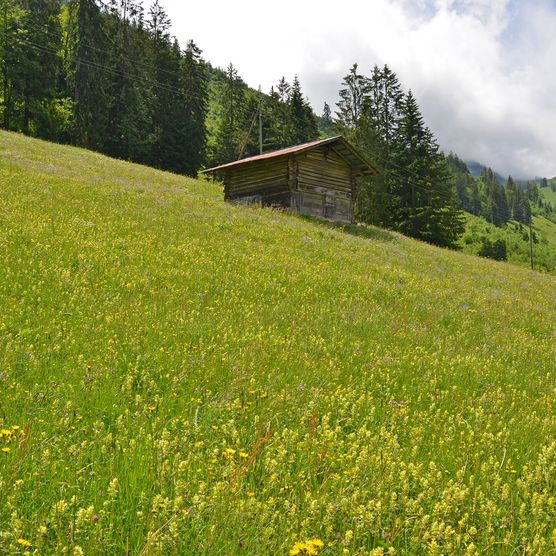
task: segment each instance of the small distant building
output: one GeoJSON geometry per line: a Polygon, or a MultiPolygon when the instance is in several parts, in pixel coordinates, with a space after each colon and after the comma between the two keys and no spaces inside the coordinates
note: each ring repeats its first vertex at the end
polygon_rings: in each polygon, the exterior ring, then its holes
{"type": "Polygon", "coordinates": [[[293,212],[323,218],[328,220],[348,223],[353,221],[353,204],[356,194],[357,178],[377,173],[376,168],[342,137],[337,137],[315,141],[292,147],[247,158],[205,170],[205,173],[215,173],[223,176],[225,199],[238,202],[258,202],[264,205],[278,205],[289,209],[293,212]]]}

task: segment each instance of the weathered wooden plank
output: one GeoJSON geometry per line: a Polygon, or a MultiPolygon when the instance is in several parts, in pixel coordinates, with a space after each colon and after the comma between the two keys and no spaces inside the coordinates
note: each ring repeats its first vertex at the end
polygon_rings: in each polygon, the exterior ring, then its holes
{"type": "Polygon", "coordinates": [[[313,185],[309,185],[304,183],[300,183],[297,189],[301,192],[306,192],[324,195],[327,194],[337,199],[343,199],[347,201],[351,201],[352,197],[351,191],[343,191],[320,186],[313,185]]]}
{"type": "Polygon", "coordinates": [[[341,175],[350,175],[351,173],[350,169],[345,166],[327,163],[326,161],[320,160],[314,160],[310,161],[309,160],[301,162],[300,167],[305,168],[311,168],[318,169],[318,171],[329,173],[333,173],[341,175]]]}
{"type": "Polygon", "coordinates": [[[298,188],[302,189],[310,186],[315,188],[315,187],[328,189],[332,191],[336,191],[346,193],[351,193],[351,186],[341,183],[328,182],[328,184],[322,180],[314,179],[308,179],[304,177],[300,177],[298,181],[298,188]]]}
{"type": "Polygon", "coordinates": [[[239,175],[235,175],[230,178],[229,183],[242,183],[249,182],[262,181],[270,179],[282,179],[287,180],[287,175],[282,172],[267,172],[263,173],[239,175]]]}
{"type": "Polygon", "coordinates": [[[257,184],[251,186],[247,186],[240,188],[235,188],[230,191],[230,196],[233,196],[255,192],[259,191],[263,194],[269,191],[275,192],[280,191],[285,193],[290,191],[287,185],[287,183],[282,182],[270,182],[263,185],[257,184]]]}
{"type": "Polygon", "coordinates": [[[337,185],[351,189],[351,181],[349,178],[345,178],[332,176],[327,176],[319,174],[314,172],[304,171],[300,171],[299,174],[298,179],[301,180],[316,182],[323,184],[337,185]]]}
{"type": "Polygon", "coordinates": [[[299,172],[299,165],[298,161],[295,157],[291,156],[288,159],[288,171],[287,175],[288,179],[288,186],[291,191],[295,190],[297,188],[299,172]]]}
{"type": "Polygon", "coordinates": [[[276,176],[270,175],[264,177],[238,180],[234,179],[230,181],[230,185],[234,187],[241,187],[246,185],[248,186],[254,184],[263,184],[272,181],[281,181],[287,184],[287,180],[285,176],[276,176]]]}

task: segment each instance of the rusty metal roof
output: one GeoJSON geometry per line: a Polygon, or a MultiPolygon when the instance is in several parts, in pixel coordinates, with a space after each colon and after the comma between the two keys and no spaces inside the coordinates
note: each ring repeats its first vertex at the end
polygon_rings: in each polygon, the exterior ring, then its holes
{"type": "Polygon", "coordinates": [[[293,154],[298,154],[304,151],[326,145],[330,145],[330,147],[337,151],[340,156],[357,171],[362,174],[377,174],[378,171],[374,165],[368,161],[350,144],[341,136],[338,136],[326,139],[314,141],[259,155],[250,157],[204,170],[203,173],[214,173],[245,164],[293,154]]]}

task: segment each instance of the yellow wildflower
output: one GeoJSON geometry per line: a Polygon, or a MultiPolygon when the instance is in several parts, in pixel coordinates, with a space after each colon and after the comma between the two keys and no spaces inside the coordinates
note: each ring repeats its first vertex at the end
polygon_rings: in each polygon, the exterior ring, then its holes
{"type": "Polygon", "coordinates": [[[290,556],[305,555],[310,556],[317,556],[320,550],[324,545],[323,541],[319,539],[313,539],[306,541],[296,541],[290,552],[289,551],[290,556]]]}
{"type": "Polygon", "coordinates": [[[22,546],[27,548],[32,546],[32,544],[30,541],[23,538],[19,538],[16,542],[22,546]]]}

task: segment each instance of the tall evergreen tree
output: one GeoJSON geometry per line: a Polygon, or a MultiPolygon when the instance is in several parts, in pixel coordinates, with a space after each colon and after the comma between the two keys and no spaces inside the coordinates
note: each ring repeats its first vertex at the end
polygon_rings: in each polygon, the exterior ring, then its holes
{"type": "Polygon", "coordinates": [[[109,33],[113,41],[113,67],[110,88],[110,100],[106,151],[111,155],[119,158],[140,161],[148,161],[151,153],[151,137],[146,131],[152,127],[150,110],[152,101],[152,76],[142,60],[148,59],[148,42],[144,22],[143,8],[140,0],[110,0],[109,9],[112,16],[110,20],[109,33]]]}
{"type": "Polygon", "coordinates": [[[21,26],[18,34],[10,37],[18,43],[17,51],[19,55],[15,61],[17,65],[10,70],[13,77],[11,82],[9,118],[16,117],[18,121],[18,126],[24,133],[48,136],[48,122],[41,119],[41,115],[48,111],[48,105],[56,97],[59,72],[61,68],[61,61],[59,51],[61,33],[60,20],[60,0],[16,0],[15,5],[20,7],[19,23],[21,26]]]}
{"type": "Polygon", "coordinates": [[[336,123],[343,135],[352,140],[357,139],[357,133],[360,127],[360,122],[369,89],[369,83],[368,79],[358,72],[358,64],[354,64],[342,82],[342,88],[339,92],[340,99],[337,104],[338,110],[336,123]]]}
{"type": "Polygon", "coordinates": [[[291,86],[283,76],[279,81],[276,87],[271,89],[266,106],[267,107],[265,124],[267,122],[268,127],[266,135],[265,150],[275,150],[290,145],[290,123],[289,118],[290,114],[289,105],[291,86]]]}
{"type": "Polygon", "coordinates": [[[400,171],[396,185],[391,191],[395,199],[396,228],[408,235],[443,246],[453,246],[463,230],[463,223],[456,203],[454,183],[444,156],[440,153],[439,148],[431,132],[425,125],[415,98],[410,90],[402,102],[402,115],[394,148],[394,157],[395,167],[400,171]]]}
{"type": "Polygon", "coordinates": [[[415,98],[411,92],[404,96],[401,85],[395,73],[387,66],[381,69],[375,66],[370,77],[360,74],[356,63],[344,79],[338,104],[336,125],[379,169],[379,175],[362,181],[357,197],[356,216],[363,221],[399,230],[406,234],[443,246],[454,246],[463,229],[462,217],[457,205],[454,182],[446,161],[431,132],[425,125],[415,98]]]}
{"type": "Polygon", "coordinates": [[[23,25],[23,21],[26,14],[20,2],[14,2],[10,0],[0,0],[1,57],[2,69],[0,77],[2,81],[2,124],[5,130],[19,129],[15,119],[16,90],[15,83],[23,78],[24,72],[21,64],[25,60],[26,46],[24,41],[26,34],[23,25]]]}
{"type": "Polygon", "coordinates": [[[181,106],[179,95],[180,81],[180,62],[181,54],[178,46],[174,47],[169,34],[170,21],[159,1],[155,0],[149,11],[149,17],[147,21],[147,29],[149,30],[152,53],[153,79],[154,85],[152,89],[152,127],[151,150],[151,163],[158,167],[169,170],[174,168],[178,163],[181,148],[178,128],[181,124],[180,119],[184,117],[180,110],[181,106]]]}
{"type": "Polygon", "coordinates": [[[184,121],[185,127],[185,138],[183,164],[179,170],[189,175],[195,176],[200,167],[205,163],[206,159],[207,136],[206,119],[208,108],[208,89],[205,63],[202,57],[202,52],[193,41],[188,41],[182,61],[182,70],[181,93],[183,100],[184,121]]]}
{"type": "Polygon", "coordinates": [[[108,111],[111,100],[109,96],[109,89],[111,74],[106,66],[110,48],[105,27],[105,19],[102,15],[100,7],[96,0],[71,0],[68,7],[67,29],[68,43],[68,80],[73,91],[73,138],[76,144],[90,149],[105,150],[108,122],[108,111]]]}
{"type": "Polygon", "coordinates": [[[487,200],[487,205],[485,213],[488,221],[497,226],[501,226],[508,222],[512,217],[508,203],[505,188],[501,185],[491,169],[488,168],[481,173],[480,178],[483,184],[487,200]]]}
{"type": "Polygon", "coordinates": [[[320,121],[320,125],[322,132],[326,135],[330,135],[332,132],[334,123],[332,117],[332,112],[329,105],[326,101],[324,104],[323,110],[320,121]]]}
{"type": "Polygon", "coordinates": [[[292,144],[301,144],[318,138],[318,128],[315,116],[309,104],[303,95],[298,77],[295,76],[292,86],[289,100],[290,116],[290,133],[289,142],[292,144]]]}
{"type": "Polygon", "coordinates": [[[221,109],[222,110],[216,138],[216,151],[214,163],[224,163],[236,160],[242,149],[240,143],[241,125],[243,121],[243,116],[245,108],[245,93],[243,84],[234,66],[230,63],[226,71],[226,75],[225,82],[220,101],[221,109]]]}
{"type": "MultiPolygon", "coordinates": [[[[367,222],[386,227],[395,227],[394,212],[395,197],[391,193],[397,186],[399,171],[393,165],[395,144],[401,118],[402,102],[401,86],[395,74],[386,66],[381,69],[375,66],[370,78],[359,77],[362,93],[359,123],[352,134],[353,140],[359,147],[375,164],[380,170],[379,175],[363,181],[358,197],[356,207],[358,216],[367,222]]],[[[356,75],[352,69],[351,76],[356,75]]]]}

